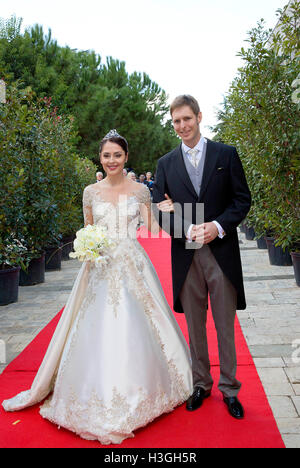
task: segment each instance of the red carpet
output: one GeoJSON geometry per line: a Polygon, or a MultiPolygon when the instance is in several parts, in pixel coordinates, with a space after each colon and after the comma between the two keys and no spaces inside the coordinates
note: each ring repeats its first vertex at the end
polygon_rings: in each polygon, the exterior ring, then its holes
{"type": "MultiPolygon", "coordinates": [[[[238,322],[236,320],[236,341],[238,357],[238,370],[237,377],[243,384],[239,396],[245,408],[245,419],[241,421],[234,420],[228,413],[217,387],[219,371],[216,335],[212,319],[209,314],[208,327],[209,344],[212,367],[212,374],[215,380],[212,396],[206,400],[202,408],[194,413],[188,413],[183,405],[171,413],[162,416],[146,427],[135,432],[135,438],[126,440],[121,445],[104,447],[106,448],[265,448],[284,448],[283,442],[238,322]]],[[[0,411],[0,448],[97,448],[102,447],[98,442],[86,441],[65,429],[61,429],[39,416],[39,404],[20,412],[6,413],[1,406],[0,411]]],[[[60,312],[15,360],[8,365],[0,378],[0,402],[24,390],[29,389],[46,350],[59,318],[60,312]]],[[[141,243],[148,253],[154,265],[162,283],[167,299],[172,307],[172,291],[170,261],[170,239],[140,239],[141,243]]],[[[175,314],[182,331],[187,339],[187,332],[184,314],[175,314]]]]}

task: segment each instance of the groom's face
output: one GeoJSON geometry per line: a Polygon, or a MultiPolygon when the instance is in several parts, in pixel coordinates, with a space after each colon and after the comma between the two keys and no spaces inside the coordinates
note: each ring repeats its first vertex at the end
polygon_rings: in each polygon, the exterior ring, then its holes
{"type": "Polygon", "coordinates": [[[201,111],[197,116],[189,106],[186,105],[175,109],[172,114],[172,118],[174,129],[177,134],[182,140],[186,145],[192,148],[197,144],[200,138],[200,128],[199,126],[202,119],[202,115],[201,111]]]}

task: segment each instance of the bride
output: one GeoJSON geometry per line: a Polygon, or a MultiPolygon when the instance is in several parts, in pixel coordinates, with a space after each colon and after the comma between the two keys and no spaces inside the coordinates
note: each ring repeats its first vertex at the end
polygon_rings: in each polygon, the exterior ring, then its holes
{"type": "MultiPolygon", "coordinates": [[[[193,390],[189,349],[164,295],[159,279],[146,253],[136,238],[136,231],[141,217],[149,230],[156,233],[160,229],[151,212],[150,193],[146,185],[134,182],[123,175],[123,169],[128,157],[128,142],[113,129],[100,143],[100,160],[107,176],[103,181],[87,186],[83,194],[83,208],[85,225],[96,224],[107,227],[109,234],[114,240],[108,264],[99,268],[89,261],[83,263],[42,363],[30,389],[2,402],[5,411],[17,411],[45,400],[40,408],[40,415],[56,424],[76,433],[84,439],[97,440],[102,444],[120,444],[125,438],[134,437],[133,431],[147,424],[162,414],[170,411],[187,400],[193,390]]],[[[162,211],[170,211],[170,200],[159,205],[162,211]]]]}

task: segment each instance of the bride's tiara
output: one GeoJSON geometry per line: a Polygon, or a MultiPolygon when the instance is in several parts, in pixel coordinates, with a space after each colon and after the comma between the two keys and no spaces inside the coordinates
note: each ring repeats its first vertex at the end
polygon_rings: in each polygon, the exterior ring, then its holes
{"type": "Polygon", "coordinates": [[[103,146],[106,142],[113,139],[113,138],[117,138],[117,140],[113,140],[113,141],[117,141],[124,150],[127,155],[128,153],[128,143],[126,139],[118,133],[116,129],[111,129],[108,134],[101,140],[99,150],[101,154],[103,147],[103,146]]]}
{"type": "Polygon", "coordinates": [[[111,129],[113,130],[110,130],[108,134],[103,138],[104,140],[112,138],[112,137],[123,138],[120,134],[119,135],[116,129],[111,129]]]}

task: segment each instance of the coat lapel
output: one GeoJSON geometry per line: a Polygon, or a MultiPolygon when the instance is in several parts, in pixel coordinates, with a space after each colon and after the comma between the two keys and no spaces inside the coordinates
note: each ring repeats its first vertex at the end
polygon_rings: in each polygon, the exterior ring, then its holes
{"type": "Polygon", "coordinates": [[[178,174],[181,180],[184,184],[187,189],[188,189],[195,199],[199,198],[194,188],[187,171],[184,161],[182,151],[181,144],[177,147],[175,157],[175,167],[178,174]]]}
{"type": "Polygon", "coordinates": [[[218,157],[218,153],[216,149],[216,145],[211,140],[207,140],[207,146],[205,162],[204,166],[203,173],[201,188],[198,201],[202,201],[201,200],[207,188],[210,179],[217,162],[218,157]]]}

